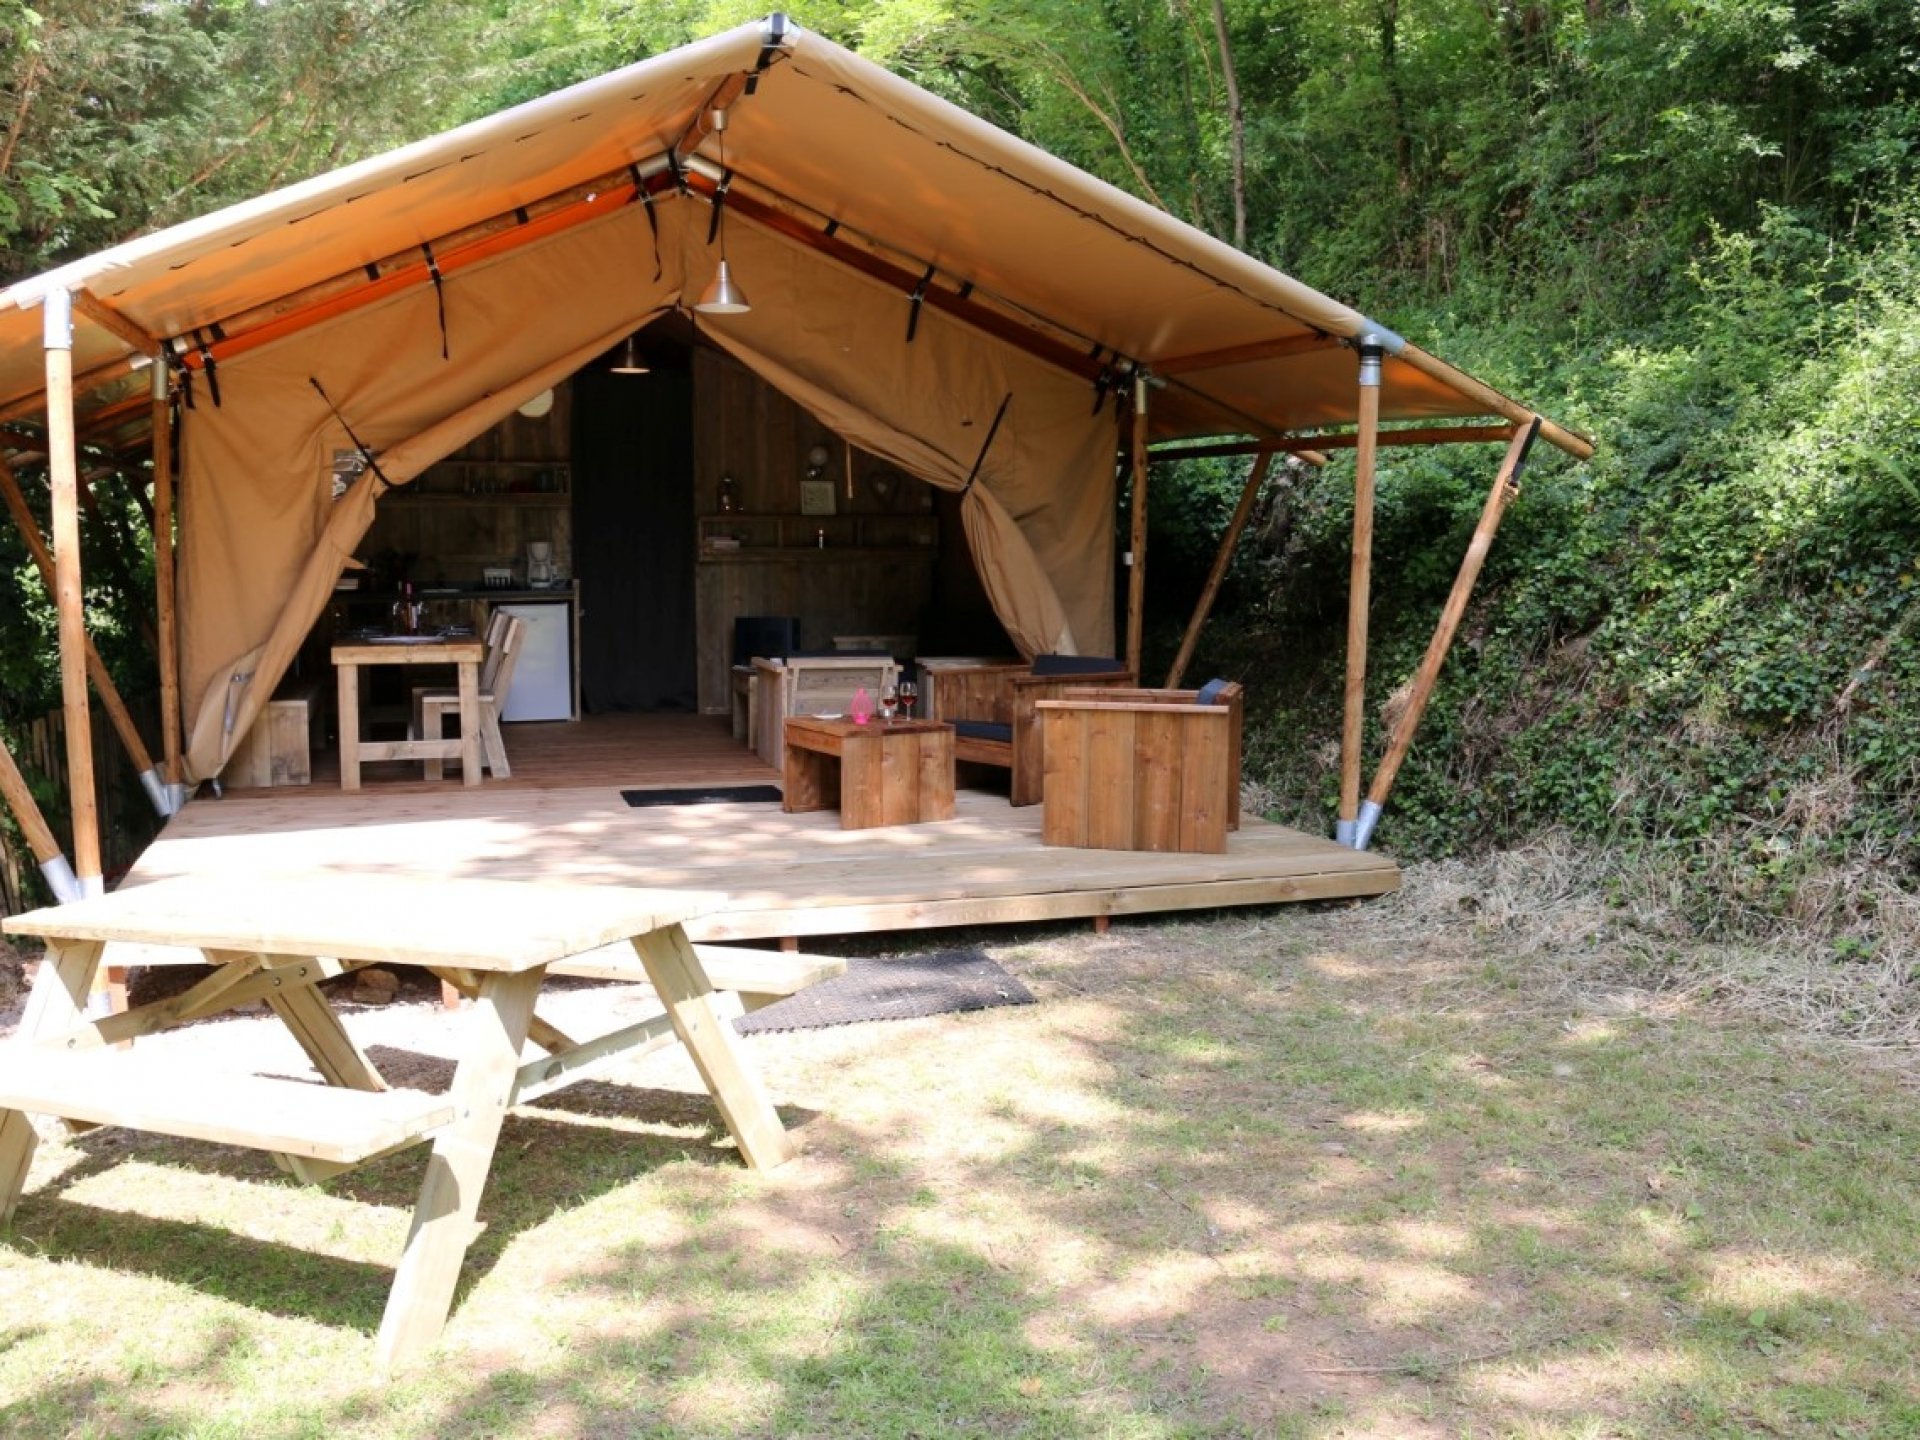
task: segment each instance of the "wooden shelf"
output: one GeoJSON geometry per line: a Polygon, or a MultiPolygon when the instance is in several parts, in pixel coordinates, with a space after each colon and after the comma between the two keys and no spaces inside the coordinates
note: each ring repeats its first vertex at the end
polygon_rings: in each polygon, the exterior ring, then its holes
{"type": "Polygon", "coordinates": [[[473,495],[434,493],[408,494],[402,489],[398,489],[379,503],[386,505],[531,506],[560,506],[570,503],[571,495],[565,492],[503,492],[473,495]]]}
{"type": "Polygon", "coordinates": [[[697,521],[697,542],[700,561],[728,561],[751,557],[789,558],[804,555],[833,556],[924,555],[937,548],[939,540],[938,520],[934,515],[845,514],[820,516],[792,513],[764,514],[706,514],[697,521]],[[739,537],[739,548],[717,549],[711,543],[716,537],[739,537]],[[818,544],[823,532],[826,544],[818,544]]]}
{"type": "Polygon", "coordinates": [[[456,466],[464,468],[531,468],[570,469],[570,462],[567,458],[545,459],[486,459],[466,457],[450,457],[434,462],[435,466],[456,466]]]}

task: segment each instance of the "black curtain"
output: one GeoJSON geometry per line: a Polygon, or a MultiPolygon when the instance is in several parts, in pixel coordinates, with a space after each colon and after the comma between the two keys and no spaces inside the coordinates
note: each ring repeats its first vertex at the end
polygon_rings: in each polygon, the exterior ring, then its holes
{"type": "Polygon", "coordinates": [[[573,387],[573,555],[581,593],[582,696],[586,711],[693,711],[697,702],[693,563],[695,518],[692,478],[692,386],[689,371],[656,361],[654,370],[642,376],[612,374],[596,365],[576,374],[573,387]]]}

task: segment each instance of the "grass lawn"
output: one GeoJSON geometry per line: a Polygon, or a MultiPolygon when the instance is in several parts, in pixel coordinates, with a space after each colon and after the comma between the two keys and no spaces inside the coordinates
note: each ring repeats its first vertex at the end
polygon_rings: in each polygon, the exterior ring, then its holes
{"type": "Polygon", "coordinates": [[[1034,1007],[749,1040],[805,1156],[767,1178],[742,1171],[682,1058],[650,1058],[627,1086],[583,1084],[508,1122],[455,1313],[433,1364],[385,1385],[371,1370],[372,1339],[425,1155],[414,1149],[319,1188],[296,1185],[261,1156],[108,1132],[42,1150],[12,1231],[0,1237],[0,1436],[948,1437],[953,1436],[1920,1436],[1920,1164],[1911,1060],[1728,1014],[1707,991],[1655,994],[1626,984],[1602,928],[1551,946],[1433,897],[1416,869],[1407,897],[1351,909],[1267,911],[976,937],[1042,998],[1034,1007]]]}

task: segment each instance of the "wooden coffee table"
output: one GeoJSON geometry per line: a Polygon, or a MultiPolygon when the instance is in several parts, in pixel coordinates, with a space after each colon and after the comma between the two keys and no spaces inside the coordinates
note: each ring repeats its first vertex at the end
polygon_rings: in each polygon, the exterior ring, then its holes
{"type": "Polygon", "coordinates": [[[843,830],[946,820],[954,815],[954,732],[952,726],[931,720],[872,720],[863,725],[841,718],[792,717],[785,720],[784,810],[790,813],[839,808],[843,830]]]}

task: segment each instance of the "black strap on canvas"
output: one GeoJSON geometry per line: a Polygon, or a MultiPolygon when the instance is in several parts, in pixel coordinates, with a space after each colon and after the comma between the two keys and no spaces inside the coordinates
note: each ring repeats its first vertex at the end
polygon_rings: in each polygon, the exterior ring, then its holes
{"type": "Polygon", "coordinates": [[[1012,398],[1010,390],[1003,398],[966,481],[959,492],[963,499],[972,488],[978,478],[987,454],[996,436],[1012,398]]]}
{"type": "Polygon", "coordinates": [[[918,321],[926,295],[936,273],[936,268],[930,264],[911,295],[909,316],[906,333],[906,340],[910,345],[916,337],[918,321]]]}
{"type": "Polygon", "coordinates": [[[650,228],[655,258],[654,280],[659,280],[663,272],[658,215],[654,206],[654,201],[645,179],[637,165],[629,164],[629,172],[635,187],[636,200],[643,206],[650,228]]]}
{"type": "Polygon", "coordinates": [[[423,243],[421,247],[435,293],[438,313],[438,320],[442,344],[442,360],[450,359],[444,281],[442,273],[430,243],[423,243]]]}
{"type": "Polygon", "coordinates": [[[344,416],[334,404],[317,378],[309,375],[309,383],[319,395],[382,487],[381,495],[397,487],[385,474],[373,453],[360,439],[344,416]]]}
{"type": "Polygon", "coordinates": [[[722,213],[735,173],[729,169],[723,171],[713,195],[707,244],[711,246],[717,237],[722,213]]]}
{"type": "Polygon", "coordinates": [[[767,37],[760,50],[754,69],[747,77],[743,94],[750,96],[755,93],[761,75],[766,72],[773,62],[784,54],[783,41],[786,35],[787,17],[783,14],[777,13],[767,18],[767,37]]]}
{"type": "Polygon", "coordinates": [[[211,348],[214,339],[205,332],[196,328],[194,334],[207,383],[208,392],[215,408],[221,408],[222,402],[217,373],[217,363],[211,348]]]}

